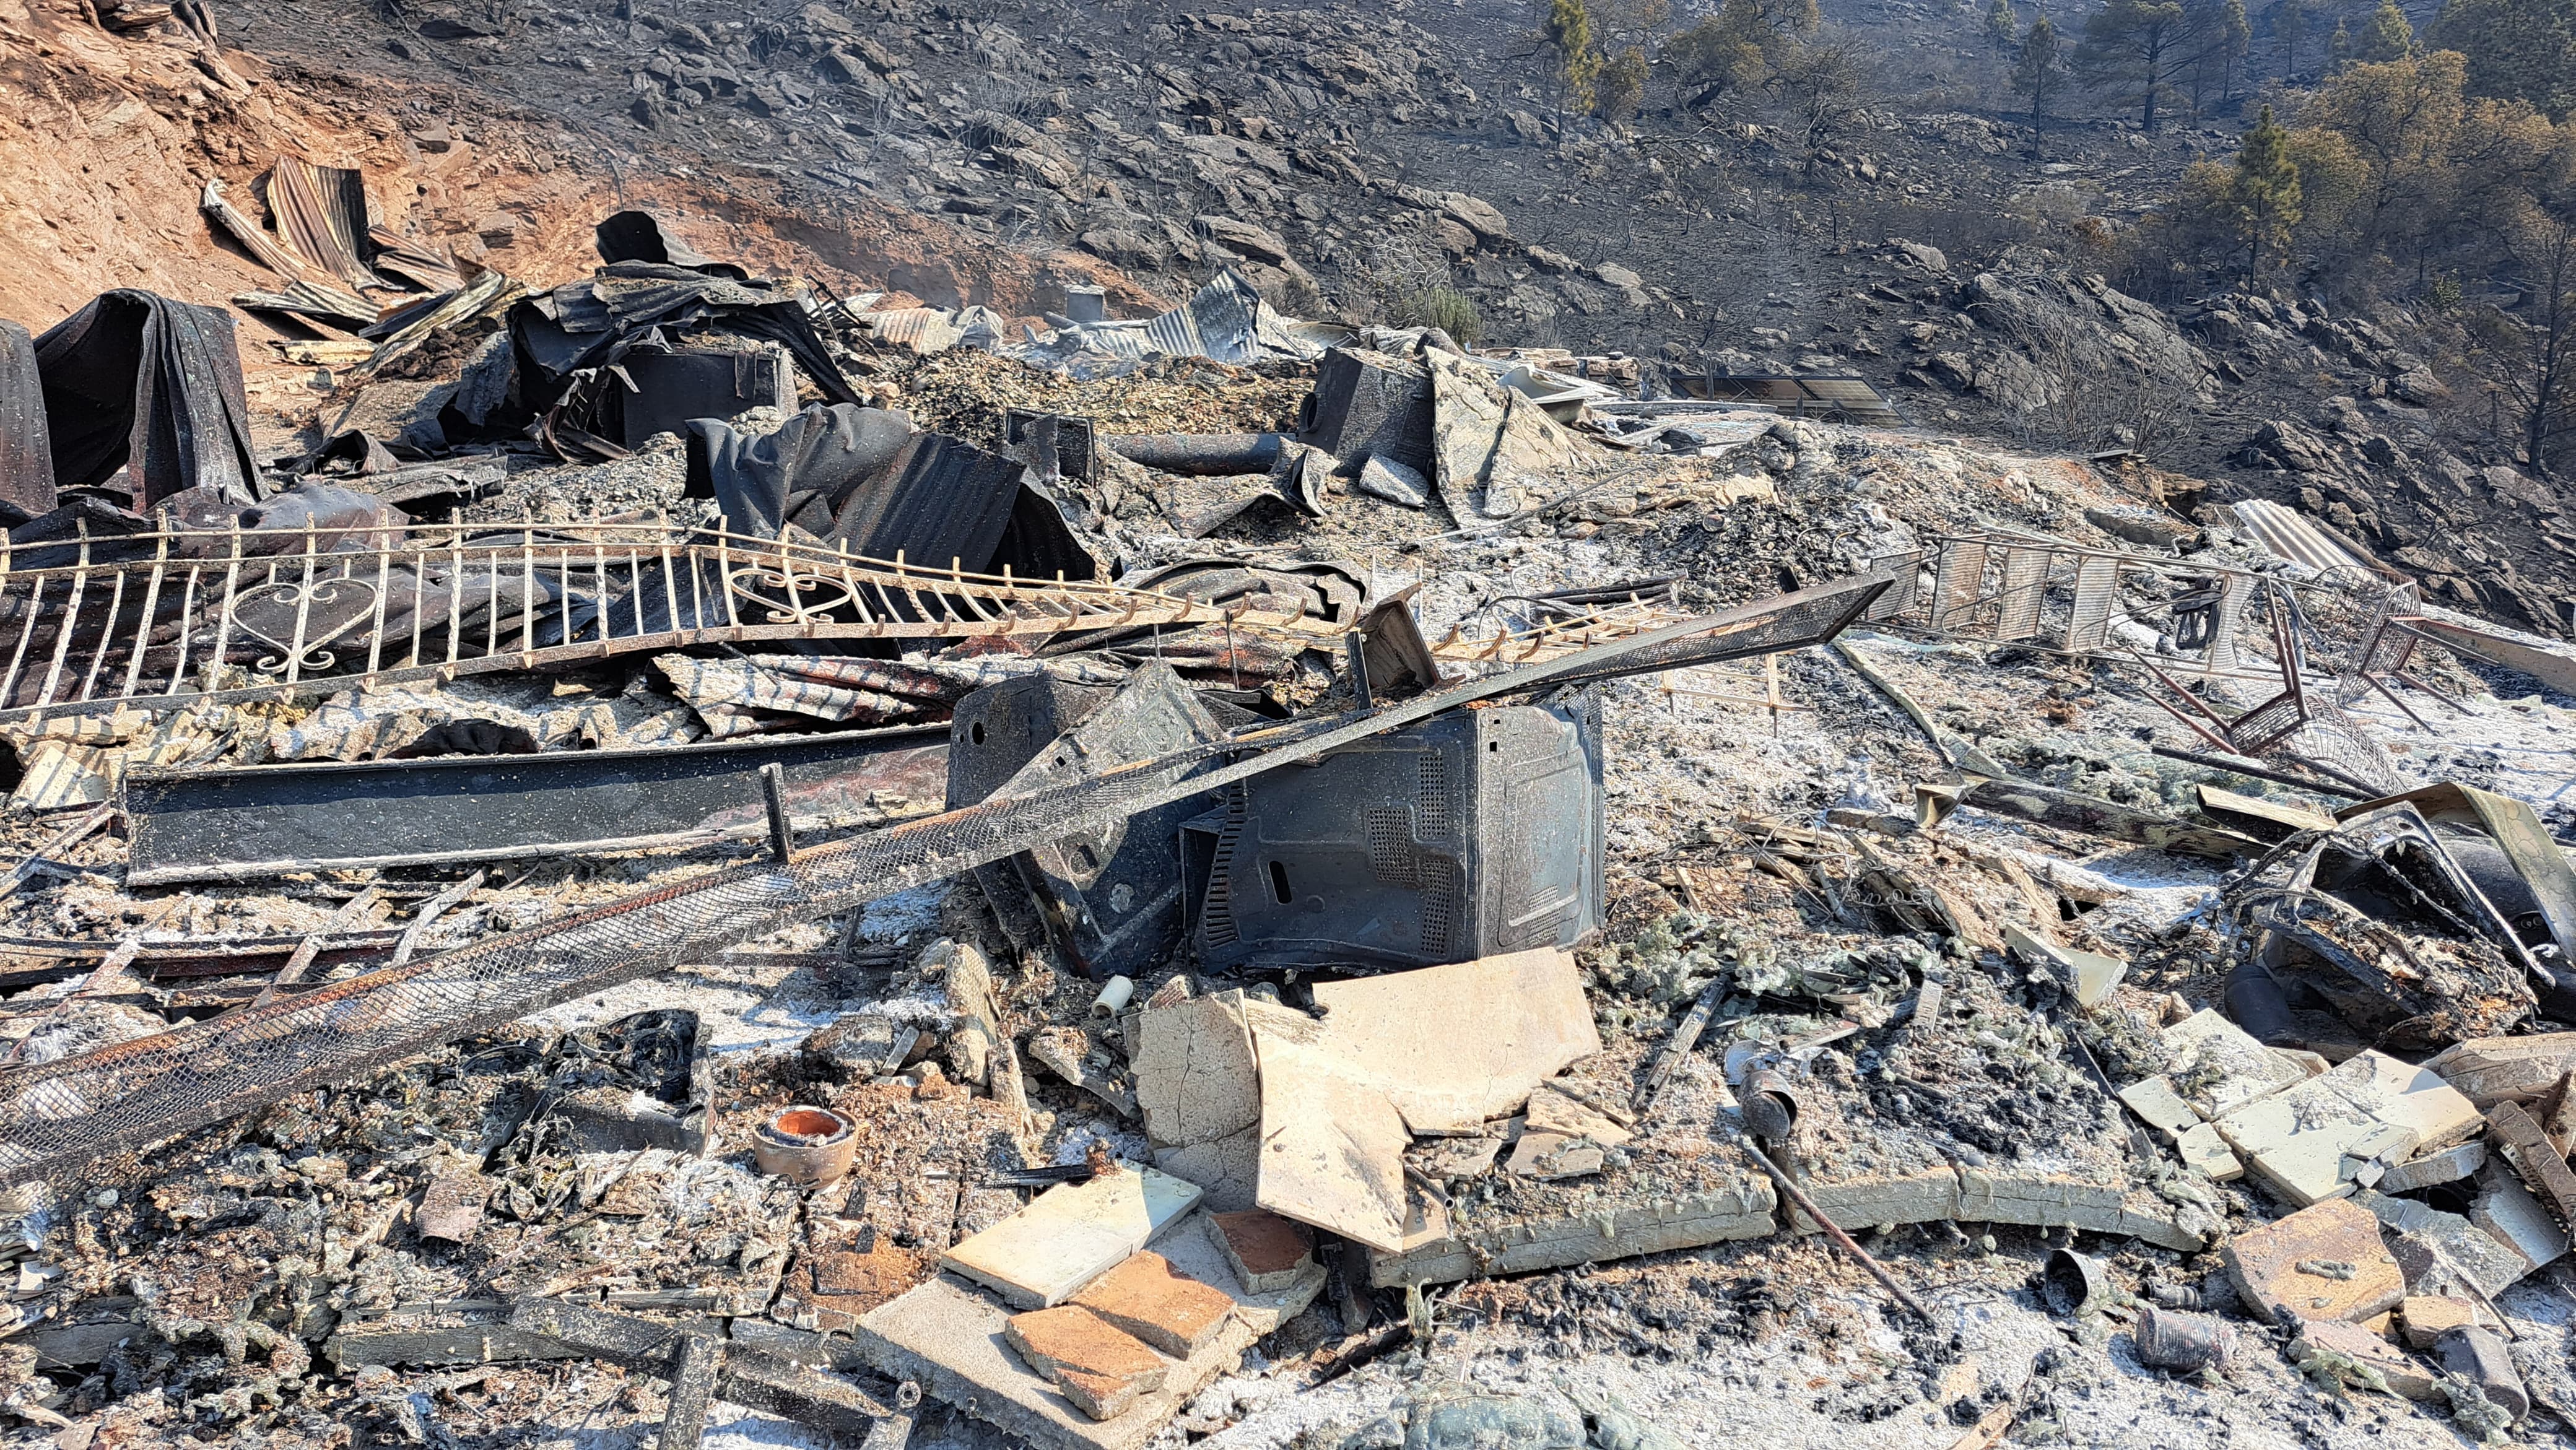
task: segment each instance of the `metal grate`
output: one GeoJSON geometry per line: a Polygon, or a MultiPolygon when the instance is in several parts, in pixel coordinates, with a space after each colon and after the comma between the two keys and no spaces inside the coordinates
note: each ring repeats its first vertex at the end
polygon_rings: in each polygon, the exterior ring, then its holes
{"type": "Polygon", "coordinates": [[[1399,808],[1373,807],[1364,812],[1364,833],[1372,871],[1377,879],[1388,884],[1409,887],[1417,884],[1418,872],[1408,813],[1399,808]]]}

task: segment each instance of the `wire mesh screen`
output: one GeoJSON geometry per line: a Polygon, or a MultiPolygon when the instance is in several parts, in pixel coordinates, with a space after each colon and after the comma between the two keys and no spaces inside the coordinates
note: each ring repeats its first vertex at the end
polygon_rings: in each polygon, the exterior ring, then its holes
{"type": "Polygon", "coordinates": [[[518,932],[101,1051],[0,1075],[0,1182],[55,1175],[310,1088],[350,1080],[410,1054],[630,980],[669,970],[794,922],[832,915],[1086,829],[1098,827],[1479,699],[1632,668],[1662,668],[1673,647],[1709,639],[1813,642],[1865,608],[1885,581],[1861,578],[1654,630],[1373,711],[1266,728],[1027,796],[996,800],[814,849],[790,862],[739,865],[518,932]]]}

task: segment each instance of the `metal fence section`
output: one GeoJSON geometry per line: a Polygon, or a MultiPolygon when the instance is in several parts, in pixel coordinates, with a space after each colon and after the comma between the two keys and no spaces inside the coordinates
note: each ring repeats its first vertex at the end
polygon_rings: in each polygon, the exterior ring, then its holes
{"type": "Polygon", "coordinates": [[[343,1082],[422,1050],[618,984],[698,960],[792,922],[836,914],[1081,831],[1095,828],[1481,699],[1620,672],[1753,654],[1829,639],[1888,587],[1884,577],[1846,580],[1566,653],[1383,708],[1268,727],[1027,796],[994,800],[800,853],[791,862],[738,865],[550,923],[71,1059],[0,1073],[0,1183],[64,1172],[313,1087],[343,1082]]]}
{"type": "MultiPolygon", "coordinates": [[[[542,668],[698,644],[887,639],[938,641],[1210,625],[1338,645],[1347,625],[1100,583],[980,574],[918,561],[869,559],[809,543],[644,525],[549,525],[419,524],[398,531],[318,525],[302,529],[94,533],[86,526],[64,541],[0,546],[0,724],[127,707],[161,708],[273,698],[322,685],[339,689],[542,668]]],[[[1502,665],[1544,659],[1679,618],[1641,605],[1608,605],[1580,619],[1472,637],[1454,631],[1432,649],[1448,661],[1502,665]]]]}

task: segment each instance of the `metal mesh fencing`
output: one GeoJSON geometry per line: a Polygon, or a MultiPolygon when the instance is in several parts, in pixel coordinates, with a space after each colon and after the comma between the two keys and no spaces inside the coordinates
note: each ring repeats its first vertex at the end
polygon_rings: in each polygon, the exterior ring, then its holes
{"type": "Polygon", "coordinates": [[[1268,727],[1027,796],[995,800],[801,852],[792,863],[750,863],[663,887],[559,920],[86,1055],[0,1074],[0,1184],[72,1173],[87,1164],[315,1087],[345,1082],[423,1050],[631,980],[670,970],[795,922],[834,915],[1082,830],[1093,829],[1480,699],[1612,672],[1625,655],[1660,662],[1686,640],[1695,659],[1747,654],[1827,639],[1885,588],[1885,580],[1856,579],[1639,634],[1372,711],[1268,727]]]}

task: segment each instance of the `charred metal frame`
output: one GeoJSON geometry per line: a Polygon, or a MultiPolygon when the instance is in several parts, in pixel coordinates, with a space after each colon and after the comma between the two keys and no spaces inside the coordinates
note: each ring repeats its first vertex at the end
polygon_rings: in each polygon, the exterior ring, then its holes
{"type": "MultiPolygon", "coordinates": [[[[720,643],[1020,637],[1209,625],[1339,648],[1342,631],[1320,621],[1092,582],[1027,579],[860,556],[816,545],[716,531],[682,535],[660,525],[545,526],[534,522],[390,527],[309,526],[299,533],[172,529],[128,535],[93,534],[84,523],[74,539],[14,546],[0,539],[0,725],[127,708],[176,708],[511,671],[566,668],[628,654],[720,643]]],[[[1497,667],[1541,661],[1673,622],[1679,613],[1622,606],[1472,637],[1459,628],[1431,647],[1445,661],[1497,667]]]]}

